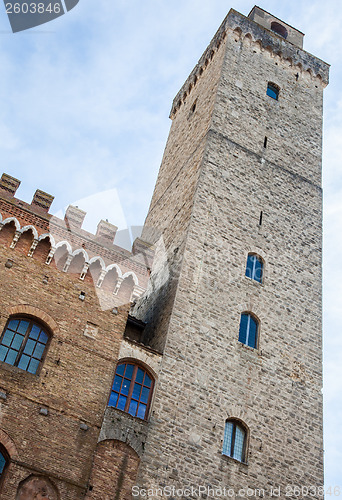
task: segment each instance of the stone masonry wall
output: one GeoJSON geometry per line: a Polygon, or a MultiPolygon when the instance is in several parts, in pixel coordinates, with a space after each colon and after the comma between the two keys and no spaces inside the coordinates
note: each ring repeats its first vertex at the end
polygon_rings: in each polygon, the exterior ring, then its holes
{"type": "Polygon", "coordinates": [[[160,259],[165,259],[164,267],[158,265],[159,260],[157,254],[148,285],[149,291],[134,311],[135,315],[147,322],[146,333],[150,346],[159,351],[163,350],[167,333],[169,317],[172,309],[181,262],[184,250],[184,245],[193,206],[193,194],[196,188],[204,152],[205,143],[215,99],[220,71],[225,51],[225,42],[223,39],[213,58],[208,58],[202,72],[199,76],[196,84],[188,95],[180,116],[176,115],[173,121],[157,182],[142,235],[142,239],[149,240],[150,233],[162,234],[162,246],[160,259]],[[197,109],[192,111],[195,104],[197,109]],[[169,207],[172,199],[172,208],[169,207]],[[162,281],[161,274],[165,277],[162,281]],[[167,227],[168,231],[163,230],[167,227]]]}
{"type": "MultiPolygon", "coordinates": [[[[280,486],[284,498],[287,485],[320,487],[323,483],[321,315],[321,184],[322,78],[313,77],[315,67],[320,65],[326,78],[327,65],[302,51],[300,56],[314,66],[311,74],[272,52],[272,35],[277,49],[279,37],[234,12],[227,19],[226,58],[218,57],[219,82],[213,107],[201,108],[201,96],[195,112],[209,113],[211,118],[199,174],[193,175],[189,203],[193,205],[189,224],[188,213],[176,211],[174,193],[171,189],[158,208],[154,202],[147,220],[165,220],[183,216],[183,225],[187,232],[180,273],[172,303],[164,302],[171,310],[162,327],[167,336],[146,446],[139,470],[138,484],[145,487],[173,485],[180,487],[205,484],[216,487],[263,488],[269,493],[272,486],[280,486]],[[242,420],[248,428],[248,452],[245,465],[221,454],[225,420],[230,417],[242,420]],[[259,340],[257,350],[238,343],[240,315],[246,311],[254,313],[260,321],[259,340]],[[260,284],[244,276],[248,252],[255,252],[265,260],[264,282],[260,284]],[[280,85],[279,102],[265,95],[269,80],[280,85]],[[262,47],[265,39],[270,49],[262,47]],[[264,149],[264,136],[269,139],[264,149]]],[[[176,122],[187,124],[188,110],[182,103],[177,109],[166,151],[175,164],[181,164],[180,149],[171,149],[176,122]]],[[[166,223],[162,229],[166,243],[180,237],[166,223]]],[[[183,130],[185,144],[196,140],[196,134],[183,130]]]]}

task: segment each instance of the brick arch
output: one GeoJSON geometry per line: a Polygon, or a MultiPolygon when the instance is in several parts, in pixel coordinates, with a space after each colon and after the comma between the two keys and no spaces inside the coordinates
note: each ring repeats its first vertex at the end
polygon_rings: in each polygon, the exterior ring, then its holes
{"type": "Polygon", "coordinates": [[[10,436],[4,431],[0,428],[0,442],[6,450],[11,459],[18,459],[18,452],[14,442],[10,436]]]}
{"type": "Polygon", "coordinates": [[[102,441],[98,443],[93,457],[93,463],[88,491],[85,497],[86,500],[102,500],[105,498],[112,498],[116,500],[126,500],[131,497],[132,492],[132,488],[135,484],[140,458],[134,449],[126,443],[115,439],[102,441]]]}
{"type": "Polygon", "coordinates": [[[10,246],[13,240],[15,234],[17,230],[15,222],[13,219],[12,219],[0,226],[0,243],[3,244],[10,246]]]}
{"type": "Polygon", "coordinates": [[[121,442],[131,447],[135,451],[140,459],[143,455],[146,436],[138,434],[133,431],[129,431],[123,424],[114,425],[108,426],[103,426],[101,432],[99,439],[99,443],[102,442],[108,441],[108,440],[121,442]]]}
{"type": "Polygon", "coordinates": [[[134,273],[127,273],[123,279],[123,280],[117,293],[118,298],[120,302],[120,304],[125,304],[130,302],[131,301],[134,288],[135,284],[135,280],[133,274],[134,273]]]}
{"type": "Polygon", "coordinates": [[[46,262],[47,259],[49,254],[52,247],[51,244],[51,240],[48,235],[45,235],[44,238],[39,238],[39,240],[37,246],[32,255],[35,259],[41,260],[42,262],[46,262]]]}
{"type": "Polygon", "coordinates": [[[246,417],[246,414],[238,409],[234,409],[233,413],[231,413],[227,412],[227,416],[226,421],[235,421],[238,423],[243,427],[247,434],[251,433],[250,432],[250,429],[248,425],[247,425],[245,421],[246,417]]]}
{"type": "Polygon", "coordinates": [[[249,300],[243,301],[239,303],[240,311],[237,311],[238,322],[240,321],[240,317],[242,313],[250,313],[257,320],[259,324],[259,328],[264,325],[265,321],[267,322],[269,316],[268,311],[265,310],[263,306],[258,303],[257,300],[254,300],[250,297],[249,300]]]}
{"type": "Polygon", "coordinates": [[[102,260],[99,256],[98,258],[92,259],[89,263],[89,267],[88,269],[84,280],[87,282],[92,283],[96,285],[98,282],[102,272],[103,272],[104,267],[102,263],[102,260]]]}
{"type": "Polygon", "coordinates": [[[122,363],[128,363],[130,362],[134,364],[139,365],[144,369],[149,372],[149,373],[152,377],[155,383],[158,378],[158,376],[155,370],[151,367],[150,360],[146,357],[145,353],[139,351],[141,350],[137,349],[133,351],[131,351],[131,355],[119,357],[117,364],[118,365],[122,363]]]}
{"type": "Polygon", "coordinates": [[[58,326],[54,319],[49,315],[45,312],[38,308],[27,304],[21,304],[17,305],[8,307],[7,312],[8,316],[17,315],[26,315],[34,317],[41,320],[44,324],[45,323],[52,332],[56,332],[58,330],[58,326]]]}
{"type": "Polygon", "coordinates": [[[31,226],[28,226],[25,230],[20,232],[20,235],[17,243],[15,247],[16,251],[19,251],[27,255],[30,249],[35,238],[35,236],[31,226]]]}
{"type": "Polygon", "coordinates": [[[19,484],[16,496],[16,500],[35,500],[39,499],[46,500],[60,500],[60,498],[58,490],[54,483],[47,477],[38,475],[30,475],[24,480],[19,484]]]}
{"type": "Polygon", "coordinates": [[[68,267],[67,271],[68,273],[80,276],[84,267],[85,261],[86,263],[86,259],[83,252],[79,251],[80,252],[74,253],[71,261],[68,267]]]}
{"type": "Polygon", "coordinates": [[[255,254],[260,256],[263,260],[265,262],[267,258],[267,253],[260,247],[252,245],[245,245],[244,247],[246,254],[247,255],[251,253],[251,254],[255,254]]]}

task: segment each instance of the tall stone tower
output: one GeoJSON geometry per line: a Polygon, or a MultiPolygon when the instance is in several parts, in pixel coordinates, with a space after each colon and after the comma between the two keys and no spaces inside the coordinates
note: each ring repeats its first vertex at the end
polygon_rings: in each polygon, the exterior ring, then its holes
{"type": "MultiPolygon", "coordinates": [[[[320,498],[323,481],[322,409],[321,276],[322,191],[321,186],[322,106],[323,89],[328,83],[329,65],[303,50],[303,33],[255,6],[247,17],[231,10],[173,102],[171,113],[172,125],[143,235],[146,240],[162,236],[147,295],[136,307],[135,315],[147,323],[144,342],[163,354],[153,397],[148,434],[140,464],[137,484],[142,487],[165,486],[185,487],[205,485],[215,488],[263,488],[269,496],[272,487],[280,488],[282,498],[294,491],[291,486],[312,487],[311,498],[320,498]]],[[[306,497],[305,488],[298,497],[306,497]]]]}

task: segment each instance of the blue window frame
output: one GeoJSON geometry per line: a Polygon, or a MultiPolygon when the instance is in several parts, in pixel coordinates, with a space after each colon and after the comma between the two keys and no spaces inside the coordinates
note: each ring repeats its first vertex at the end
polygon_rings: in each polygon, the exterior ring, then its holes
{"type": "Polygon", "coordinates": [[[7,461],[3,453],[0,450],[0,479],[2,475],[6,466],[7,462],[7,461]]]}
{"type": "Polygon", "coordinates": [[[267,92],[266,92],[268,96],[276,100],[278,100],[279,96],[279,89],[276,85],[269,82],[267,88],[267,92]]]}
{"type": "Polygon", "coordinates": [[[131,362],[121,363],[117,366],[111,393],[109,400],[108,406],[114,407],[126,412],[135,417],[143,419],[147,419],[153,389],[154,381],[150,374],[142,367],[131,362]]]}
{"type": "Polygon", "coordinates": [[[241,315],[239,333],[239,342],[240,342],[248,346],[253,348],[257,348],[258,336],[258,323],[256,319],[252,315],[248,313],[242,313],[241,315]]]}
{"type": "Polygon", "coordinates": [[[247,258],[246,272],[245,275],[250,278],[260,283],[262,282],[263,268],[263,262],[261,258],[254,254],[249,254],[247,258]]]}
{"type": "Polygon", "coordinates": [[[233,420],[227,420],[225,426],[223,445],[222,454],[233,458],[241,462],[245,462],[246,454],[246,431],[241,424],[233,420]]]}
{"type": "Polygon", "coordinates": [[[9,456],[6,451],[3,447],[4,446],[0,445],[0,481],[3,476],[6,468],[9,462],[9,456]]]}
{"type": "Polygon", "coordinates": [[[41,363],[45,355],[49,339],[49,335],[44,327],[38,323],[26,317],[16,317],[9,320],[2,335],[0,345],[0,360],[6,363],[19,368],[32,374],[36,374],[41,363]]]}

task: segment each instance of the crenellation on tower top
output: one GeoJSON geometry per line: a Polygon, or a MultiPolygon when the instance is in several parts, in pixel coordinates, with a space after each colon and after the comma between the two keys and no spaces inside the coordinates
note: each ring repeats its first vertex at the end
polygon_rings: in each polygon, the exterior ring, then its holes
{"type": "Polygon", "coordinates": [[[52,195],[37,189],[33,197],[31,204],[14,197],[21,181],[3,172],[0,182],[0,233],[5,225],[13,220],[19,234],[23,233],[23,228],[29,225],[35,233],[37,241],[44,237],[48,237],[54,249],[63,242],[70,242],[70,253],[86,249],[89,260],[98,257],[104,259],[105,263],[116,262],[125,262],[128,270],[133,270],[144,277],[144,284],[147,279],[153,259],[153,250],[149,245],[139,238],[134,242],[131,251],[114,243],[118,227],[105,220],[101,220],[98,224],[96,234],[91,233],[82,228],[86,212],[77,206],[69,205],[65,213],[64,220],[49,213],[49,209],[54,199],[52,195]]]}
{"type": "Polygon", "coordinates": [[[65,213],[65,215],[64,219],[68,227],[73,228],[81,228],[83,224],[84,219],[86,215],[86,212],[78,208],[77,206],[69,205],[65,213]]]}
{"type": "Polygon", "coordinates": [[[13,198],[15,194],[20,185],[21,181],[9,175],[10,174],[3,173],[1,178],[0,181],[0,189],[8,195],[9,195],[13,198]]]}
{"type": "Polygon", "coordinates": [[[112,224],[107,221],[101,220],[97,226],[96,237],[105,242],[109,243],[113,243],[115,238],[116,233],[118,229],[118,227],[112,224]]]}
{"type": "Polygon", "coordinates": [[[279,19],[258,6],[254,6],[250,12],[247,17],[258,24],[278,35],[286,40],[291,43],[303,49],[303,40],[305,35],[302,32],[279,19]]]}
{"type": "Polygon", "coordinates": [[[243,41],[245,37],[250,38],[252,43],[258,44],[262,51],[269,51],[273,57],[279,56],[283,60],[288,62],[295,71],[307,72],[311,78],[315,78],[322,83],[324,87],[329,84],[329,71],[330,65],[307,52],[303,48],[303,33],[260,8],[255,6],[247,17],[236,11],[231,9],[213,38],[196,65],[174,99],[170,113],[170,119],[174,118],[178,110],[185,101],[192,89],[204,72],[228,33],[238,41],[243,41]]]}
{"type": "Polygon", "coordinates": [[[33,197],[31,205],[33,205],[37,206],[42,209],[46,212],[49,212],[49,210],[54,199],[55,198],[51,195],[45,192],[38,189],[37,189],[33,197]]]}
{"type": "MultiPolygon", "coordinates": [[[[260,9],[255,11],[255,16],[247,17],[232,9],[229,13],[226,19],[227,23],[227,27],[234,30],[239,29],[242,38],[248,34],[252,37],[252,41],[260,43],[262,50],[270,50],[274,56],[280,56],[283,60],[287,60],[292,67],[300,66],[303,71],[310,71],[313,77],[321,80],[325,87],[329,82],[329,71],[330,65],[313,55],[307,52],[299,45],[297,45],[274,30],[271,29],[272,24],[277,18],[260,9]],[[261,11],[265,14],[264,23],[267,27],[261,24],[259,15],[261,11]]],[[[300,32],[281,21],[282,25],[290,29],[299,34],[300,32]]]]}

